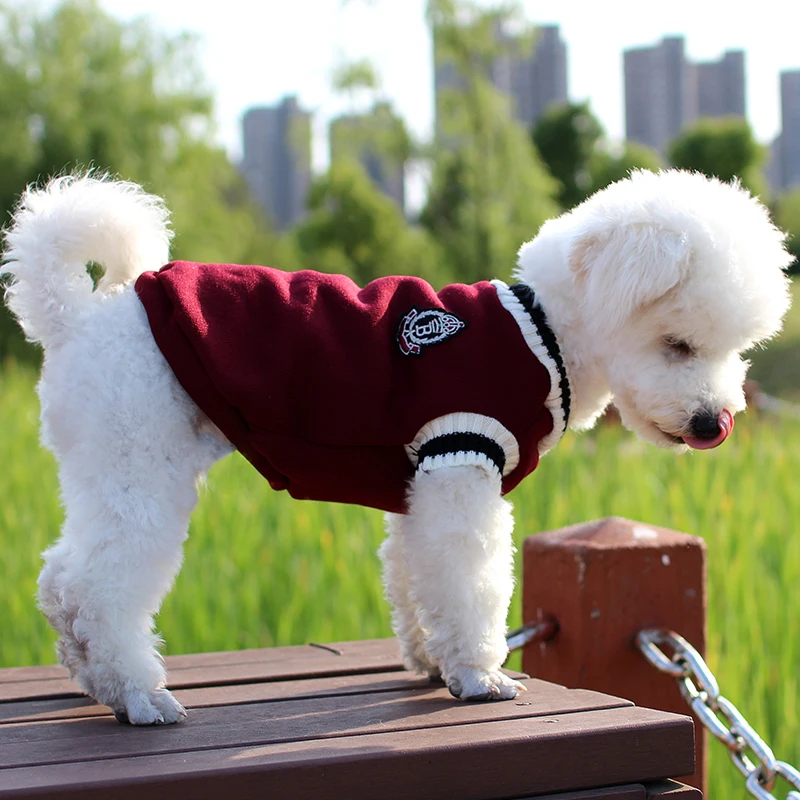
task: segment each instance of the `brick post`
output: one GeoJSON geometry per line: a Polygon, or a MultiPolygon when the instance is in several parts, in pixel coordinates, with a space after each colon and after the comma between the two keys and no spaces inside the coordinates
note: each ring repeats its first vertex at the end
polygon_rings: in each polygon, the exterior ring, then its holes
{"type": "MultiPolygon", "coordinates": [[[[641,706],[690,715],[673,679],[652,667],[632,644],[636,633],[644,627],[665,627],[681,634],[704,656],[706,641],[706,597],[705,544],[700,538],[638,522],[613,517],[528,537],[524,544],[523,573],[523,621],[532,623],[553,615],[559,622],[559,632],[551,642],[529,644],[523,651],[523,670],[532,676],[571,687],[590,689],[626,698],[641,706]]],[[[705,733],[696,722],[696,773],[682,779],[705,791],[705,733]]]]}

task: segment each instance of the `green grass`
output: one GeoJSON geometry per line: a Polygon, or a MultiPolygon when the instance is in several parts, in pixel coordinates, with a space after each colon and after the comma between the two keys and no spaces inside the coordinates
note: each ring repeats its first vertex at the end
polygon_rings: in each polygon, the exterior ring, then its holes
{"type": "Polygon", "coordinates": [[[753,364],[748,376],[758,381],[766,392],[797,401],[800,400],[800,280],[795,279],[792,286],[793,304],[785,319],[782,334],[765,349],[749,354],[753,364]]]}
{"type": "MultiPolygon", "coordinates": [[[[800,421],[742,419],[738,422],[735,435],[720,450],[680,457],[639,444],[626,432],[611,427],[583,437],[567,436],[530,480],[513,493],[519,542],[527,534],[614,514],[701,535],[709,545],[709,660],[727,697],[736,703],[781,759],[800,765],[800,538],[796,530],[800,515],[800,421]]],[[[364,509],[293,501],[270,488],[241,458],[234,457],[214,467],[194,518],[183,570],[158,619],[170,653],[216,650],[389,635],[388,611],[382,599],[376,550],[382,536],[381,514],[364,509]]],[[[32,373],[11,366],[0,378],[0,534],[3,542],[0,599],[4,622],[0,645],[0,666],[53,662],[53,637],[32,603],[40,552],[56,534],[60,519],[53,459],[37,447],[37,412],[32,373]]],[[[744,797],[743,783],[720,746],[711,743],[711,798],[744,797]]],[[[510,624],[519,623],[519,600],[515,597],[510,624]]]]}

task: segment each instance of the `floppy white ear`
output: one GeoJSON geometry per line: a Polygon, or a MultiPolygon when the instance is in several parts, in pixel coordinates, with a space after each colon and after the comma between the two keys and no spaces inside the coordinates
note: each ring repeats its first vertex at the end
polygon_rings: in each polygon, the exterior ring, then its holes
{"type": "Polygon", "coordinates": [[[635,311],[655,302],[680,282],[689,266],[691,251],[686,240],[678,234],[651,224],[635,224],[608,231],[587,233],[576,238],[570,249],[569,264],[576,280],[583,285],[584,302],[596,307],[607,328],[616,327],[635,311]]]}

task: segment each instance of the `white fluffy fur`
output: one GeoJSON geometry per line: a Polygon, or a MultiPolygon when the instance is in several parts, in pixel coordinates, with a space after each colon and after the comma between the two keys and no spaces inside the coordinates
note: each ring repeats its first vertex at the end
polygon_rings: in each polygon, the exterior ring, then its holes
{"type": "MultiPolygon", "coordinates": [[[[177,571],[200,476],[231,448],[181,389],[152,339],[145,314],[129,283],[139,274],[166,263],[170,236],[164,204],[132,185],[86,176],[55,180],[45,188],[26,191],[6,238],[4,271],[12,277],[6,300],[29,338],[45,346],[45,362],[39,387],[43,441],[57,456],[66,516],[61,538],[47,552],[39,583],[39,604],[59,634],[59,656],[85,691],[134,724],[175,723],[185,712],[164,687],[165,679],[152,620],[177,571]],[[94,293],[84,265],[91,260],[105,266],[105,276],[94,293]]],[[[695,413],[743,410],[744,350],[776,334],[790,302],[784,270],[791,260],[765,209],[742,189],[694,174],[673,171],[657,174],[642,172],[609,187],[569,213],[550,221],[520,252],[518,278],[534,287],[561,345],[572,388],[572,428],[590,427],[613,397],[627,426],[654,443],[686,449],[674,439],[690,431],[695,413]],[[692,344],[693,355],[679,355],[664,345],[668,336],[692,344]]],[[[512,515],[496,477],[475,466],[420,472],[409,487],[409,514],[387,516],[388,537],[381,551],[394,624],[408,666],[426,674],[441,675],[455,695],[467,699],[513,698],[520,686],[498,671],[506,655],[505,620],[512,589],[512,515]]]]}

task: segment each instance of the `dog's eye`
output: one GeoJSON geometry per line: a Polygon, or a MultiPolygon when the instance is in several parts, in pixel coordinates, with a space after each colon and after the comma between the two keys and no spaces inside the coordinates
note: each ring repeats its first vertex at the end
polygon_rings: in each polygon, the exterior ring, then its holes
{"type": "Polygon", "coordinates": [[[663,341],[665,346],[671,355],[680,359],[686,359],[695,355],[695,349],[686,341],[673,336],[666,336],[663,341]]]}

